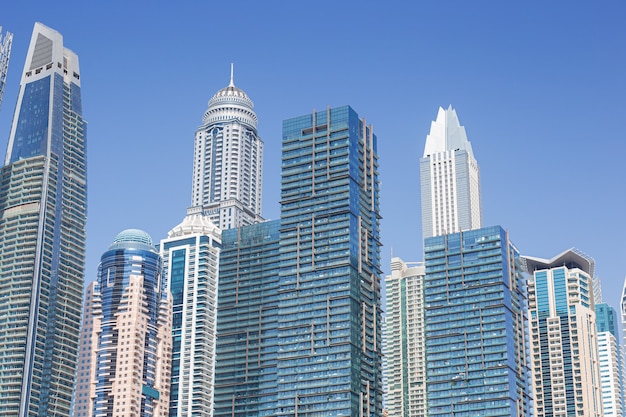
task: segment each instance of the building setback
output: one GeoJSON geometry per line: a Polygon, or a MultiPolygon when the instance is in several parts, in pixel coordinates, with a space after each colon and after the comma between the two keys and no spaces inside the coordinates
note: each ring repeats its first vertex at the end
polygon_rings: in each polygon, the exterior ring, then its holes
{"type": "Polygon", "coordinates": [[[34,27],[23,73],[4,165],[0,172],[0,349],[3,358],[0,364],[0,416],[66,416],[70,414],[72,389],[75,377],[84,277],[86,205],[87,197],[86,186],[85,123],[82,116],[80,73],[77,55],[63,47],[63,35],[37,22],[34,27]]]}
{"type": "Polygon", "coordinates": [[[387,410],[390,415],[398,417],[427,416],[425,339],[424,328],[424,285],[425,271],[423,263],[406,264],[401,258],[392,258],[391,263],[391,275],[386,277],[386,330],[384,334],[384,340],[386,344],[384,351],[386,361],[385,372],[387,379],[387,410]]]}
{"type": "Polygon", "coordinates": [[[201,206],[189,209],[183,221],[169,232],[168,238],[161,240],[160,251],[163,261],[163,275],[173,299],[172,344],[172,367],[169,412],[170,417],[200,416],[209,417],[213,415],[213,405],[218,277],[219,259],[221,244],[221,232],[203,212],[201,206]]]}
{"type": "Polygon", "coordinates": [[[278,314],[277,416],[378,416],[382,414],[380,262],[378,161],[376,139],[371,127],[347,105],[290,119],[283,122],[280,243],[280,278],[278,314]]]}
{"type": "Polygon", "coordinates": [[[262,180],[263,142],[257,134],[257,117],[254,111],[254,105],[245,92],[234,85],[232,67],[229,85],[216,93],[208,102],[208,108],[204,114],[202,125],[198,129],[195,136],[192,193],[192,206],[201,206],[206,210],[214,224],[222,230],[257,223],[264,220],[261,216],[262,200],[262,180]]]}
{"type": "Polygon", "coordinates": [[[532,275],[528,285],[530,320],[531,352],[533,360],[533,386],[535,393],[535,416],[540,417],[573,416],[599,417],[603,415],[600,382],[597,333],[593,294],[594,260],[574,249],[569,249],[551,259],[525,257],[528,270],[532,275]]]}
{"type": "Polygon", "coordinates": [[[525,417],[532,415],[531,379],[528,350],[526,288],[523,264],[517,250],[501,227],[495,226],[425,239],[425,318],[428,413],[430,417],[456,416],[525,417]]]}
{"type": "Polygon", "coordinates": [[[74,398],[73,417],[163,417],[168,415],[171,362],[172,299],[162,277],[162,261],[148,234],[140,230],[129,229],[120,233],[102,256],[98,269],[98,278],[87,288],[80,339],[80,354],[74,398]]]}
{"type": "Polygon", "coordinates": [[[479,167],[474,156],[471,144],[468,140],[464,127],[460,123],[455,110],[451,106],[447,109],[439,108],[436,121],[432,122],[430,132],[427,137],[423,155],[420,161],[420,172],[423,239],[470,229],[482,228],[482,216],[479,167]]]}

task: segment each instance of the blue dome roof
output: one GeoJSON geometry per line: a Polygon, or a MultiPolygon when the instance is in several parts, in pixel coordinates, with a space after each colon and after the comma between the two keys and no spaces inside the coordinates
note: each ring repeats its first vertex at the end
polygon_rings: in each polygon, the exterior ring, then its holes
{"type": "Polygon", "coordinates": [[[151,236],[145,231],[138,229],[126,229],[118,234],[109,248],[109,250],[114,249],[140,249],[155,250],[151,236]]]}

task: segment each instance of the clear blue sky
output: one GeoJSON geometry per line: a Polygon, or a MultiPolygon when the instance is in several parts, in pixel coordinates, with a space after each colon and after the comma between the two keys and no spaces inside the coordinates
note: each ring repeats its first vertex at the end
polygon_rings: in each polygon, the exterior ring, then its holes
{"type": "Polygon", "coordinates": [[[88,2],[6,2],[0,8],[0,25],[15,34],[4,104],[0,112],[0,148],[5,149],[21,73],[34,21],[40,21],[64,34],[65,45],[79,54],[84,114],[88,122],[88,167],[89,195],[87,283],[95,279],[99,258],[121,229],[142,228],[158,241],[183,218],[191,197],[193,137],[212,94],[228,84],[230,62],[235,62],[235,84],[251,96],[259,119],[259,132],[265,143],[264,216],[279,218],[281,120],[333,106],[349,104],[373,126],[379,142],[384,271],[388,273],[390,252],[409,261],[421,261],[422,254],[418,164],[429,128],[439,106],[454,105],[480,164],[485,225],[502,224],[523,254],[549,258],[573,246],[594,257],[606,300],[617,308],[626,269],[626,8],[624,1],[521,2],[465,1],[321,1],[311,2],[289,1],[168,2],[126,1],[88,2]]]}

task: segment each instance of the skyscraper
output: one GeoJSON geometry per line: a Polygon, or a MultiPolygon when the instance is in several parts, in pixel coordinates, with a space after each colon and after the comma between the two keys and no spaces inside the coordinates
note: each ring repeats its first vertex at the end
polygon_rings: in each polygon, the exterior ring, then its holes
{"type": "Polygon", "coordinates": [[[278,294],[278,416],[378,416],[382,414],[380,261],[379,220],[379,194],[377,140],[371,127],[350,107],[343,106],[283,121],[280,247],[280,286],[278,294]]]}
{"type": "Polygon", "coordinates": [[[428,413],[429,417],[452,416],[528,417],[532,415],[531,373],[528,352],[529,345],[525,271],[518,251],[510,241],[507,233],[498,226],[433,237],[425,239],[425,322],[428,413]]]}
{"type": "Polygon", "coordinates": [[[0,416],[66,416],[70,413],[71,393],[75,375],[84,277],[86,202],[85,122],[82,117],[78,56],[64,47],[61,34],[36,22],[28,51],[9,141],[5,164],[0,173],[0,307],[0,388],[0,416]]]}
{"type": "Polygon", "coordinates": [[[604,417],[623,417],[625,412],[624,373],[624,353],[622,344],[620,342],[618,327],[619,323],[615,309],[605,303],[596,303],[595,307],[598,336],[598,351],[603,412],[604,417]]]}
{"type": "Polygon", "coordinates": [[[464,127],[460,123],[455,110],[451,106],[447,109],[439,108],[436,121],[432,122],[430,132],[426,139],[425,149],[420,164],[421,199],[422,203],[422,230],[424,238],[452,233],[465,230],[482,228],[482,220],[479,167],[474,157],[471,144],[468,140],[464,127]]]}
{"type": "Polygon", "coordinates": [[[164,264],[164,279],[173,297],[172,352],[172,366],[169,417],[188,417],[200,415],[204,417],[213,416],[213,402],[216,334],[218,277],[219,259],[221,244],[221,232],[203,212],[200,207],[189,208],[187,215],[182,222],[170,231],[167,238],[161,241],[160,251],[164,264]]]}
{"type": "Polygon", "coordinates": [[[590,417],[603,415],[600,387],[600,382],[597,332],[593,296],[594,259],[574,249],[569,249],[550,259],[525,257],[528,270],[533,275],[529,281],[529,309],[531,316],[530,334],[532,342],[531,348],[535,402],[536,417],[571,416],[583,415],[590,417]]]}
{"type": "Polygon", "coordinates": [[[398,417],[427,416],[425,339],[424,326],[424,287],[425,271],[423,263],[408,264],[399,258],[392,258],[391,263],[391,275],[386,277],[386,328],[384,334],[385,347],[384,352],[386,362],[384,370],[387,381],[387,409],[390,415],[398,417]]]}
{"type": "Polygon", "coordinates": [[[216,93],[208,102],[208,108],[204,115],[202,124],[195,133],[192,196],[192,206],[202,206],[209,214],[213,223],[223,230],[251,224],[262,221],[261,210],[263,143],[257,133],[257,117],[254,111],[254,105],[245,92],[234,85],[232,67],[229,85],[216,93]]]}
{"type": "Polygon", "coordinates": [[[169,403],[172,311],[172,297],[166,289],[162,275],[162,261],[148,234],[140,230],[129,229],[119,233],[102,257],[98,270],[97,280],[90,285],[87,292],[81,329],[79,364],[74,399],[74,417],[150,417],[167,415],[169,403]]]}
{"type": "Polygon", "coordinates": [[[1,106],[5,88],[9,62],[11,50],[12,40],[12,35],[10,32],[6,32],[3,40],[2,31],[2,26],[0,26],[0,106],[1,106]]]}
{"type": "Polygon", "coordinates": [[[279,237],[280,219],[223,231],[222,236],[223,246],[220,259],[217,335],[217,358],[215,372],[215,417],[277,416],[277,358],[280,347],[278,343],[279,251],[279,237]]]}

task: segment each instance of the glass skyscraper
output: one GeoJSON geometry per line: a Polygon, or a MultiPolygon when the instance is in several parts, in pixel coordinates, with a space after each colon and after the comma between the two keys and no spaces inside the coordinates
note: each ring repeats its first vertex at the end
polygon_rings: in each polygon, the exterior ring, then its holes
{"type": "Polygon", "coordinates": [[[218,278],[219,259],[221,244],[221,232],[204,213],[200,206],[189,209],[183,221],[169,232],[168,238],[161,240],[160,251],[164,264],[164,279],[173,297],[172,348],[172,363],[169,417],[188,417],[200,415],[204,417],[213,416],[213,404],[218,278]]]}
{"type": "Polygon", "coordinates": [[[595,307],[598,336],[598,351],[600,374],[602,400],[604,417],[623,417],[625,412],[624,373],[624,353],[622,344],[620,343],[619,330],[619,321],[616,312],[614,308],[605,303],[596,303],[595,307]]]}
{"type": "Polygon", "coordinates": [[[86,206],[87,197],[86,178],[85,122],[82,117],[79,58],[64,46],[61,34],[36,22],[28,51],[9,140],[5,163],[0,173],[0,298],[0,416],[69,416],[76,367],[84,276],[86,206]]]}
{"type": "Polygon", "coordinates": [[[451,106],[447,109],[439,108],[436,121],[432,122],[430,132],[426,139],[423,156],[420,162],[420,172],[422,215],[422,232],[424,238],[458,232],[482,227],[482,216],[479,167],[474,156],[471,144],[467,138],[465,128],[461,126],[455,110],[451,106]]]}
{"type": "Polygon", "coordinates": [[[380,265],[378,161],[376,138],[371,127],[351,107],[343,106],[290,119],[283,122],[280,243],[280,285],[278,293],[278,315],[277,416],[380,416],[382,412],[380,265]]]}
{"type": "Polygon", "coordinates": [[[533,360],[533,382],[535,401],[535,416],[540,417],[573,416],[583,415],[590,417],[602,416],[603,412],[600,382],[597,330],[593,294],[593,282],[595,263],[592,258],[574,249],[569,249],[551,259],[524,257],[529,271],[533,274],[528,283],[530,319],[531,353],[533,360]]]}
{"type": "Polygon", "coordinates": [[[213,223],[223,230],[261,222],[262,185],[263,142],[258,135],[257,130],[258,119],[254,111],[253,103],[244,91],[234,85],[232,67],[229,85],[216,93],[208,102],[208,108],[204,114],[202,124],[198,129],[195,136],[192,193],[192,206],[202,206],[210,216],[213,223]]]}
{"type": "Polygon", "coordinates": [[[2,26],[0,26],[0,106],[1,106],[5,88],[9,62],[11,50],[12,40],[12,36],[13,36],[10,32],[6,32],[3,38],[2,31],[2,26]]]}
{"type": "Polygon", "coordinates": [[[220,261],[216,360],[215,377],[215,399],[214,416],[223,417],[276,416],[277,386],[278,325],[279,269],[279,220],[266,222],[223,231],[220,261]]]}
{"type": "Polygon", "coordinates": [[[98,269],[97,280],[87,289],[81,330],[79,363],[74,398],[74,417],[161,417],[167,415],[169,403],[172,311],[172,299],[162,276],[162,260],[149,235],[141,230],[129,229],[119,233],[102,257],[98,269]]]}
{"type": "Polygon", "coordinates": [[[428,415],[434,417],[506,416],[527,417],[532,415],[531,373],[528,354],[529,344],[525,270],[518,251],[510,241],[507,233],[499,225],[480,229],[428,238],[425,242],[425,320],[428,415]]]}

